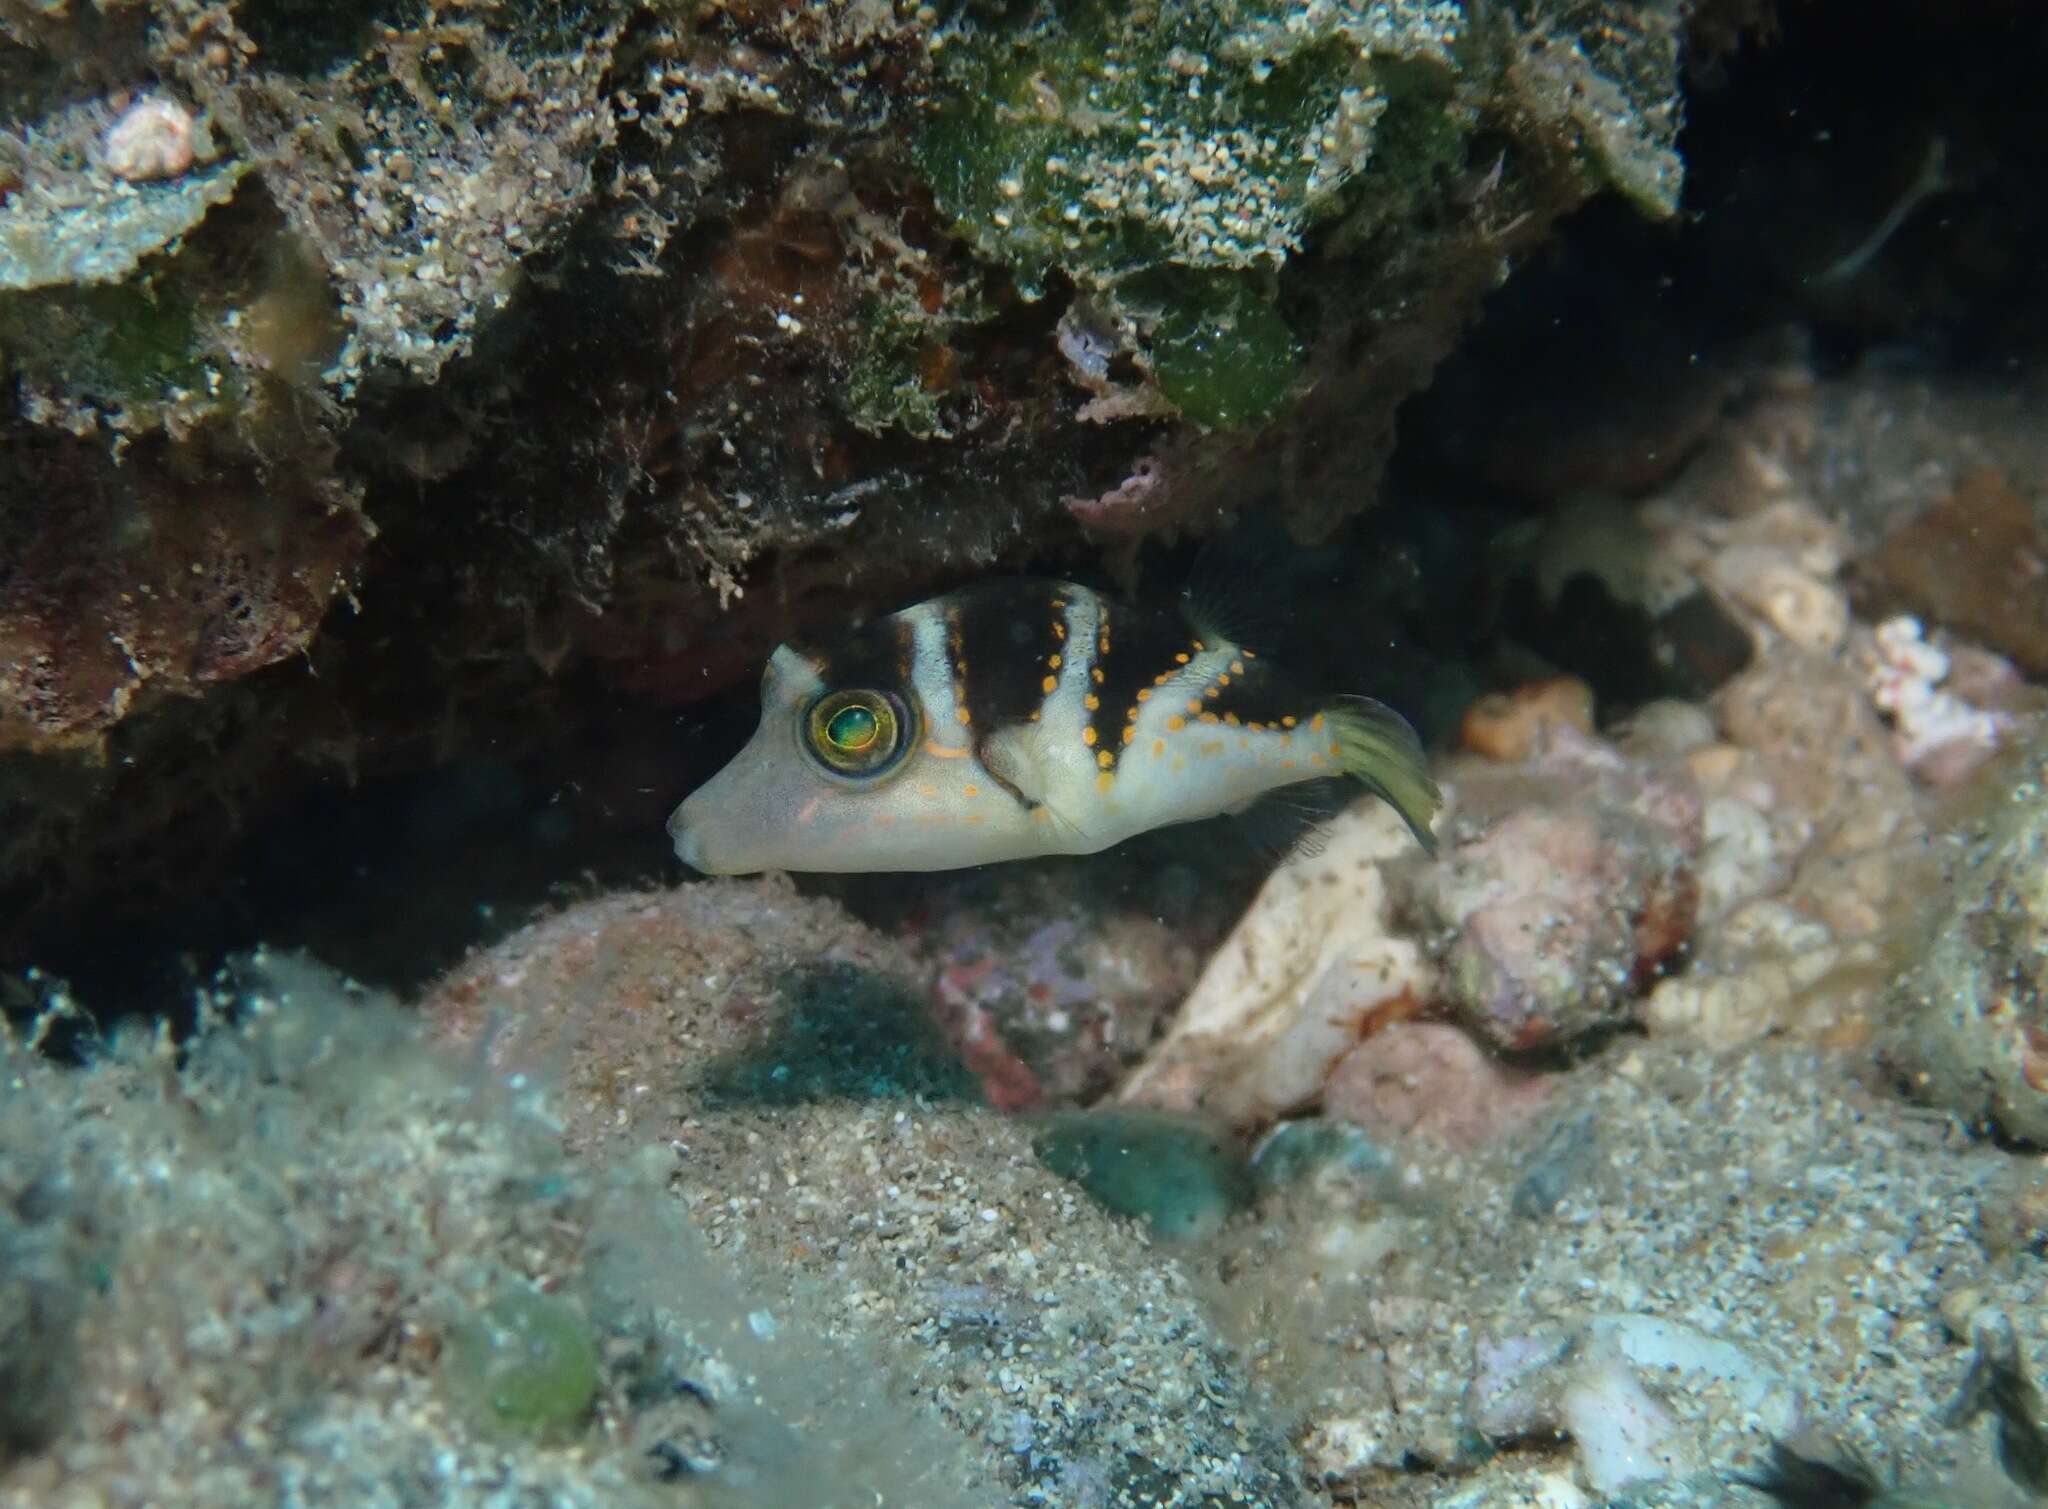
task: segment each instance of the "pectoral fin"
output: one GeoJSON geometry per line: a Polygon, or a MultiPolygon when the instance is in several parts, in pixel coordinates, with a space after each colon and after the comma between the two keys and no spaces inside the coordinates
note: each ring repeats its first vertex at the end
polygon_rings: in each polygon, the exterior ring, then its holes
{"type": "Polygon", "coordinates": [[[977,747],[978,758],[992,779],[1027,807],[1043,804],[1049,788],[1040,742],[1032,725],[1013,724],[997,730],[981,740],[977,747]]]}
{"type": "Polygon", "coordinates": [[[1028,809],[1043,810],[1050,820],[1085,840],[1087,830],[1053,804],[1050,763],[1042,728],[1036,724],[1012,724],[984,738],[977,747],[977,754],[988,775],[1028,809]]]}

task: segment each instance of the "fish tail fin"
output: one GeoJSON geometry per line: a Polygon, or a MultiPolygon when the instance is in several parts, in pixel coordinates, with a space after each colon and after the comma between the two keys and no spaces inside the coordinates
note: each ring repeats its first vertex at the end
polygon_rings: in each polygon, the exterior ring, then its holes
{"type": "Polygon", "coordinates": [[[1339,767],[1395,809],[1427,853],[1434,857],[1438,849],[1431,825],[1442,804],[1442,795],[1429,773],[1425,752],[1415,731],[1398,712],[1368,697],[1348,696],[1335,699],[1323,707],[1339,767]]]}

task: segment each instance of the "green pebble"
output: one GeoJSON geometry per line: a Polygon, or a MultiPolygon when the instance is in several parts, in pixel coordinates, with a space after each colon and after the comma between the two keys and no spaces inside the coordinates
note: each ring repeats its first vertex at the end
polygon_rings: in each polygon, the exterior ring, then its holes
{"type": "Polygon", "coordinates": [[[1396,1167],[1393,1156],[1364,1130],[1340,1121],[1320,1117],[1280,1123],[1263,1139],[1251,1157],[1251,1174],[1256,1185],[1263,1190],[1279,1189],[1329,1170],[1354,1179],[1372,1179],[1390,1174],[1396,1167]]]}
{"type": "Polygon", "coordinates": [[[453,1326],[443,1362],[444,1378],[454,1397],[489,1423],[538,1440],[570,1433],[587,1414],[598,1385],[598,1353],[585,1320],[564,1301],[527,1291],[498,1298],[453,1326]]]}
{"type": "Polygon", "coordinates": [[[1114,1213],[1144,1219],[1158,1236],[1177,1239],[1204,1237],[1220,1228],[1231,1212],[1247,1203],[1250,1190],[1241,1152],[1230,1133],[1202,1119],[1153,1110],[1120,1108],[1059,1113],[1047,1120],[1034,1141],[1034,1151],[1046,1169],[1077,1182],[1099,1204],[1114,1213]]]}

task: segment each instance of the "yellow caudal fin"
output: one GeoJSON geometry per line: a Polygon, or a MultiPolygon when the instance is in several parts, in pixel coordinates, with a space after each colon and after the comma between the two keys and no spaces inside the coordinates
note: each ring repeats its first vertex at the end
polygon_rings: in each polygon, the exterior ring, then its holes
{"type": "Polygon", "coordinates": [[[1431,823],[1443,804],[1441,794],[1430,775],[1424,750],[1413,728],[1394,710],[1367,697],[1342,697],[1322,708],[1341,768],[1394,808],[1432,858],[1438,850],[1431,823]]]}

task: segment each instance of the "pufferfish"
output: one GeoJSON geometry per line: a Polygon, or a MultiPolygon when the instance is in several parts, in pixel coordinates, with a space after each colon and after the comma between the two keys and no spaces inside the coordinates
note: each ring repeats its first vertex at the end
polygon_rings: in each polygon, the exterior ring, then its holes
{"type": "Polygon", "coordinates": [[[1255,651],[1227,637],[1184,597],[1181,608],[1128,606],[1072,582],[1017,578],[975,584],[871,621],[820,644],[786,643],[775,650],[763,675],[760,725],[740,754],[677,807],[667,826],[682,862],[703,873],[936,871],[1046,855],[1096,853],[1150,829],[1246,810],[1268,793],[1303,782],[1348,776],[1390,803],[1432,854],[1431,822],[1441,802],[1415,732],[1396,712],[1368,698],[1304,699],[1255,651]]]}

